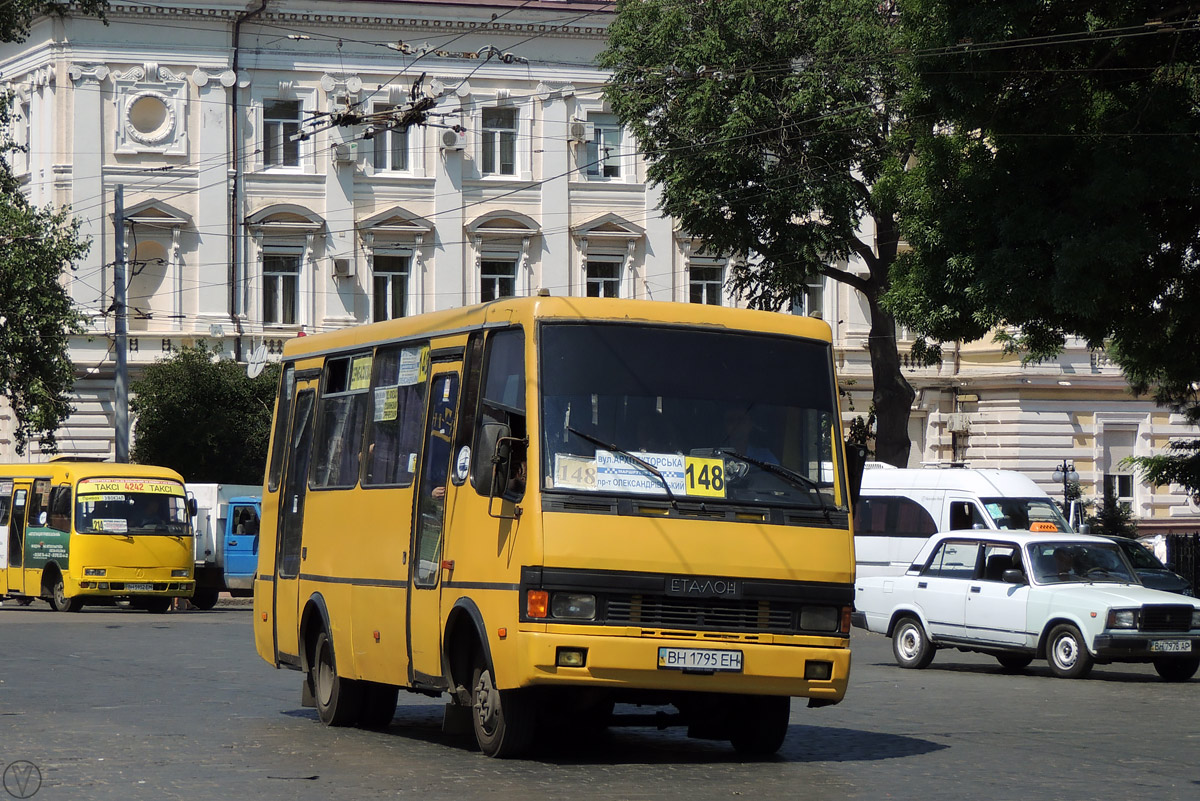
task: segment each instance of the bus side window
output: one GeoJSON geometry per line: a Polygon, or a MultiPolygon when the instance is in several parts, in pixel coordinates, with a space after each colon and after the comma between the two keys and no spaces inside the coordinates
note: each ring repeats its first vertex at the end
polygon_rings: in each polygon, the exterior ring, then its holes
{"type": "Polygon", "coordinates": [[[5,526],[9,525],[13,496],[14,483],[10,480],[4,482],[0,482],[0,526],[5,526]]]}
{"type": "Polygon", "coordinates": [[[365,440],[362,486],[389,486],[410,487],[414,481],[424,428],[426,377],[429,343],[397,347],[379,348],[376,354],[369,398],[368,429],[365,440]]]}
{"type": "Polygon", "coordinates": [[[366,422],[372,354],[366,353],[340,358],[327,360],[325,377],[317,418],[317,429],[311,486],[316,487],[351,488],[358,482],[360,455],[366,422]]]}
{"type": "Polygon", "coordinates": [[[278,491],[284,455],[287,444],[287,434],[289,427],[292,400],[295,390],[294,365],[288,364],[282,373],[272,443],[268,479],[268,489],[272,492],[278,491]]]}
{"type": "MultiPolygon", "coordinates": [[[[456,456],[461,453],[463,448],[472,444],[478,410],[483,360],[484,337],[482,332],[475,332],[470,335],[466,349],[464,360],[462,399],[459,412],[459,418],[453,452],[456,456]]],[[[460,478],[456,469],[450,478],[455,485],[462,485],[466,476],[460,478]]]]}
{"type": "Polygon", "coordinates": [[[48,515],[50,503],[51,479],[35,479],[29,503],[27,527],[32,528],[44,527],[48,525],[48,515]]]}
{"type": "MultiPolygon", "coordinates": [[[[524,331],[518,327],[493,333],[486,342],[482,385],[483,389],[476,414],[471,476],[472,485],[480,495],[489,496],[492,490],[493,452],[480,452],[488,449],[481,436],[484,427],[493,424],[506,427],[510,437],[524,438],[526,434],[524,331]]],[[[513,448],[509,474],[497,476],[507,498],[518,499],[523,493],[523,486],[518,489],[515,480],[527,456],[524,449],[513,448]]]]}
{"type": "Polygon", "coordinates": [[[51,489],[48,520],[48,527],[67,533],[70,529],[72,491],[70,486],[56,486],[51,489]]]}

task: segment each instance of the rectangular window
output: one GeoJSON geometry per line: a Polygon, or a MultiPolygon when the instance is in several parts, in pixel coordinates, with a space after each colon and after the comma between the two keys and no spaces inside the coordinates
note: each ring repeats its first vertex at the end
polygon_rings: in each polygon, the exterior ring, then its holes
{"type": "Polygon", "coordinates": [[[263,162],[265,166],[300,166],[300,142],[294,138],[300,131],[302,122],[300,101],[296,100],[269,99],[264,102],[263,111],[263,162]]]}
{"type": "Polygon", "coordinates": [[[369,352],[346,357],[328,360],[317,419],[318,427],[311,485],[315,487],[346,488],[354,486],[358,480],[360,457],[366,420],[372,367],[372,356],[369,352]]]}
{"type": "Polygon", "coordinates": [[[798,292],[793,300],[792,313],[798,315],[822,318],[824,314],[824,279],[822,275],[808,278],[802,289],[798,292]]]}
{"type": "MultiPolygon", "coordinates": [[[[373,165],[376,171],[393,171],[400,172],[409,170],[409,129],[405,127],[388,128],[386,122],[375,126],[373,140],[373,165]]],[[[373,108],[376,114],[389,112],[399,108],[392,105],[378,105],[373,108]]]]}
{"type": "Polygon", "coordinates": [[[416,473],[423,429],[429,345],[423,344],[378,349],[375,359],[370,397],[369,432],[367,436],[366,467],[362,480],[364,486],[411,486],[416,473]]]}
{"type": "Polygon", "coordinates": [[[948,578],[970,579],[974,577],[979,553],[980,544],[976,542],[957,542],[949,541],[942,544],[934,555],[929,565],[922,574],[928,576],[938,576],[948,578]]]}
{"type": "Polygon", "coordinates": [[[480,302],[486,302],[515,295],[515,274],[516,264],[514,260],[482,259],[480,281],[481,281],[480,302]]]}
{"type": "Polygon", "coordinates": [[[263,321],[265,325],[292,325],[297,324],[298,295],[301,254],[269,253],[263,256],[263,321]]]}
{"type": "Polygon", "coordinates": [[[689,267],[689,280],[690,302],[711,305],[721,305],[721,290],[723,283],[723,268],[719,266],[693,263],[689,267]]]}
{"type": "Polygon", "coordinates": [[[620,274],[621,262],[609,260],[588,260],[586,266],[586,291],[588,297],[596,297],[615,298],[620,296],[620,274]]]}
{"type": "Polygon", "coordinates": [[[404,317],[407,303],[407,288],[410,260],[408,256],[376,254],[373,258],[373,321],[382,321],[404,317]]]}
{"type": "Polygon", "coordinates": [[[515,109],[497,108],[485,108],[482,113],[482,174],[515,175],[515,168],[517,118],[515,109]]]}
{"type": "Polygon", "coordinates": [[[587,160],[586,173],[591,178],[617,178],[621,176],[621,154],[620,150],[621,128],[614,114],[588,114],[588,120],[592,123],[594,133],[592,138],[587,144],[587,160]]]}
{"type": "Polygon", "coordinates": [[[1125,461],[1133,456],[1136,438],[1136,430],[1106,428],[1102,433],[1103,451],[1103,490],[1106,495],[1111,494],[1117,502],[1128,506],[1133,503],[1134,497],[1133,468],[1125,461]]]}

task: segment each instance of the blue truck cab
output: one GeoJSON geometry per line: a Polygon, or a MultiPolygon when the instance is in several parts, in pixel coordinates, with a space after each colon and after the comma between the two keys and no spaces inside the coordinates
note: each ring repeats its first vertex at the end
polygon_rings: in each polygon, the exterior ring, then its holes
{"type": "Polygon", "coordinates": [[[195,568],[196,590],[191,603],[198,608],[207,610],[215,606],[221,592],[228,592],[235,597],[250,597],[253,592],[253,581],[257,566],[261,509],[261,488],[253,485],[219,484],[193,484],[188,484],[188,490],[197,502],[193,523],[195,534],[195,568]]]}

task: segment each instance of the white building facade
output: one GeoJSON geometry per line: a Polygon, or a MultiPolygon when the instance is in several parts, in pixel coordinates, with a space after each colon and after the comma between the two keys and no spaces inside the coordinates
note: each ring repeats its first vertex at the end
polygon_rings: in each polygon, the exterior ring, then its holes
{"type": "MultiPolygon", "coordinates": [[[[305,0],[193,3],[166,0],[153,6],[113,4],[106,25],[90,17],[41,18],[25,43],[0,45],[0,86],[15,92],[16,139],[30,148],[13,163],[33,203],[69,205],[93,244],[87,258],[65,280],[89,327],[71,347],[77,370],[75,413],[57,436],[61,452],[104,456],[113,454],[115,191],[124,190],[123,228],[128,260],[128,358],[132,371],[197,342],[244,362],[259,345],[276,359],[288,337],[545,289],[554,295],[600,295],[682,302],[737,304],[725,286],[728,265],[664,217],[635,145],[603,100],[605,73],[593,66],[613,14],[612,4],[566,0],[424,2],[305,0]],[[424,98],[429,105],[424,125],[386,127],[378,113],[409,108],[424,98]]],[[[1055,363],[1025,368],[985,343],[948,348],[942,366],[907,371],[918,392],[912,420],[913,464],[952,461],[1024,471],[1059,496],[1051,471],[1065,459],[1078,469],[1085,494],[1096,495],[1107,480],[1142,518],[1188,527],[1199,512],[1183,493],[1143,485],[1119,460],[1155,451],[1190,430],[1147,399],[1132,398],[1116,367],[1076,345],[1055,363]]],[[[870,402],[866,306],[851,288],[814,281],[794,311],[822,315],[834,328],[849,417],[866,413],[870,402]]],[[[11,418],[0,420],[0,456],[12,459],[11,418]]]]}

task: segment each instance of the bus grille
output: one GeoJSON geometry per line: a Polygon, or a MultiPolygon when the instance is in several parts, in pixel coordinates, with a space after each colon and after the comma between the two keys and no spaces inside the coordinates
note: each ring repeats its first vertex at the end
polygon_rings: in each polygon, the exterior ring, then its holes
{"type": "Polygon", "coordinates": [[[1190,629],[1193,611],[1193,605],[1147,605],[1142,607],[1141,622],[1141,631],[1186,631],[1190,629]]]}
{"type": "Polygon", "coordinates": [[[798,630],[795,610],[786,605],[764,601],[734,601],[723,599],[701,600],[653,596],[633,595],[628,597],[609,597],[607,605],[607,622],[614,624],[627,624],[685,629],[715,630],[737,632],[764,632],[793,633],[798,630]]]}

